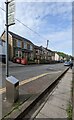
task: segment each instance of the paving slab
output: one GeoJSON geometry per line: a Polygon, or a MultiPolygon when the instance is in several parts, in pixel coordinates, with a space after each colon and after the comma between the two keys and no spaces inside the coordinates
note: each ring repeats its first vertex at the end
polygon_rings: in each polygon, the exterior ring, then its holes
{"type": "Polygon", "coordinates": [[[72,80],[73,78],[72,83],[72,99],[73,111],[72,120],[74,120],[74,68],[73,66],[72,73],[72,80]]]}
{"type": "MultiPolygon", "coordinates": [[[[67,115],[66,111],[62,109],[57,106],[46,103],[44,108],[40,111],[40,113],[46,116],[48,116],[48,118],[66,118],[67,116],[67,115]],[[47,108],[47,106],[48,106],[48,107],[47,108]],[[46,108],[46,109],[45,110],[45,108],[46,108]]],[[[36,118],[38,118],[37,116],[36,118]]]]}
{"type": "Polygon", "coordinates": [[[47,101],[48,104],[54,106],[54,107],[58,107],[64,110],[66,110],[66,102],[67,102],[68,105],[68,101],[66,101],[63,100],[59,98],[53,96],[53,98],[52,99],[47,101]]]}
{"type": "Polygon", "coordinates": [[[67,118],[68,116],[67,117],[67,112],[66,112],[69,102],[71,102],[71,94],[72,80],[72,71],[70,68],[68,71],[64,76],[56,87],[53,91],[52,94],[48,99],[46,103],[42,109],[40,111],[36,117],[37,118],[44,118],[42,117],[47,118],[47,117],[50,118],[67,118]]]}

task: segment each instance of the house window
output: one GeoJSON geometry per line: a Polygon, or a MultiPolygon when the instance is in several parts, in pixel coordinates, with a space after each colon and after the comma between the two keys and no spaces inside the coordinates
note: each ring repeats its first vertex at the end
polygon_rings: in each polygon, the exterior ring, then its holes
{"type": "Polygon", "coordinates": [[[30,50],[33,50],[33,48],[31,44],[30,46],[30,50]]]}
{"type": "Polygon", "coordinates": [[[30,44],[27,44],[27,49],[31,50],[30,49],[30,44]]]}
{"type": "Polygon", "coordinates": [[[22,57],[22,52],[20,50],[16,50],[15,52],[15,56],[18,57],[22,57]]]}
{"type": "Polygon", "coordinates": [[[0,44],[1,46],[5,46],[5,42],[1,40],[0,39],[0,44]]]}
{"type": "Polygon", "coordinates": [[[2,47],[2,40],[0,40],[0,44],[2,47]]]}
{"type": "Polygon", "coordinates": [[[5,42],[2,42],[2,46],[5,46],[5,42]]]}
{"type": "Polygon", "coordinates": [[[19,39],[17,42],[17,47],[21,47],[21,41],[19,39]]]}
{"type": "Polygon", "coordinates": [[[35,52],[38,53],[38,51],[35,52]]]}
{"type": "Polygon", "coordinates": [[[51,56],[51,52],[49,52],[50,57],[51,56]]]}
{"type": "Polygon", "coordinates": [[[19,50],[18,53],[18,57],[22,57],[22,51],[19,50]]]}
{"type": "Polygon", "coordinates": [[[16,50],[15,52],[15,56],[18,57],[18,51],[16,50]]]}
{"type": "Polygon", "coordinates": [[[27,49],[27,45],[25,41],[24,44],[24,49],[27,49]]]}

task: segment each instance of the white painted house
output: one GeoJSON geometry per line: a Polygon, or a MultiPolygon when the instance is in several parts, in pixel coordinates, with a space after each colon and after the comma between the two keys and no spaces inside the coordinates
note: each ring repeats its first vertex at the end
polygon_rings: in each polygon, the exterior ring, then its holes
{"type": "Polygon", "coordinates": [[[59,61],[60,60],[60,56],[55,52],[55,61],[59,61]]]}

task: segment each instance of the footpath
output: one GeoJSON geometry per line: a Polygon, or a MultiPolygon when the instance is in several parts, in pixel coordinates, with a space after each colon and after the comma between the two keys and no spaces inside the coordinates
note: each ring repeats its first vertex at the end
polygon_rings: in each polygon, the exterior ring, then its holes
{"type": "Polygon", "coordinates": [[[72,73],[72,102],[73,106],[72,107],[73,109],[72,120],[74,120],[74,68],[73,66],[72,73]]]}
{"type": "MultiPolygon", "coordinates": [[[[20,98],[18,102],[13,105],[8,102],[5,98],[5,94],[4,92],[2,96],[3,100],[2,103],[2,107],[3,115],[2,116],[6,115],[3,120],[9,119],[12,118],[14,119],[18,117],[24,110],[25,109],[26,111],[27,107],[28,107],[34,102],[43,91],[45,91],[46,87],[47,89],[50,84],[51,86],[51,83],[55,81],[58,77],[59,76],[63,73],[59,72],[61,73],[58,72],[58,74],[56,74],[53,76],[49,75],[49,74],[44,77],[40,78],[35,81],[33,81],[27,84],[26,83],[24,88],[24,85],[22,86],[20,86],[19,93],[20,91],[19,95],[20,93],[20,98]],[[50,79],[52,81],[49,81],[49,76],[50,77],[51,77],[50,79]],[[45,86],[40,86],[43,85],[45,86]]],[[[37,118],[66,118],[68,117],[67,112],[68,107],[71,102],[71,95],[72,79],[72,71],[73,70],[69,69],[62,79],[61,79],[59,83],[53,91],[51,96],[50,96],[45,104],[42,109],[41,108],[36,117],[37,118]]]]}
{"type": "Polygon", "coordinates": [[[69,120],[66,118],[71,117],[71,113],[70,111],[72,110],[71,105],[71,98],[72,92],[71,94],[72,82],[72,71],[70,68],[68,71],[64,76],[56,87],[53,91],[51,95],[52,96],[49,96],[47,101],[43,107],[39,112],[37,116],[35,117],[38,118],[50,118],[49,120],[52,120],[51,118],[53,118],[53,120],[55,120],[57,119],[60,120],[60,118],[64,118],[65,120],[69,120]]]}
{"type": "MultiPolygon", "coordinates": [[[[20,67],[24,66],[24,65],[16,63],[14,63],[10,61],[9,62],[9,67],[20,67]]],[[[6,64],[0,62],[0,66],[5,66],[6,68],[6,64]]]]}

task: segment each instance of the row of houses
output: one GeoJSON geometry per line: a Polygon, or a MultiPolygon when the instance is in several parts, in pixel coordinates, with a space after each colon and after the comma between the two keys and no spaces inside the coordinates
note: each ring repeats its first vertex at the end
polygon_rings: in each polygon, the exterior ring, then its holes
{"type": "MultiPolygon", "coordinates": [[[[63,57],[58,55],[57,52],[51,50],[43,47],[44,46],[37,46],[35,45],[29,40],[14,33],[10,31],[9,31],[8,35],[9,39],[8,44],[9,42],[9,60],[12,60],[14,57],[25,58],[29,61],[37,61],[35,60],[43,61],[43,60],[51,62],[52,61],[57,61],[62,60],[67,58],[63,58],[63,57]]],[[[5,43],[6,38],[5,31],[4,31],[1,36],[1,40],[5,43]]]]}

